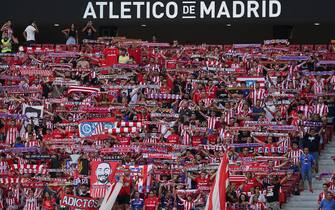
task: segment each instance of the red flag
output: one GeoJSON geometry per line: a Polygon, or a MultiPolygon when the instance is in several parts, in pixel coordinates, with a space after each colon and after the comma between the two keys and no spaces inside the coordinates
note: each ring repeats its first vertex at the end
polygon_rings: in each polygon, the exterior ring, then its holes
{"type": "Polygon", "coordinates": [[[104,197],[109,188],[115,183],[115,174],[117,169],[118,163],[119,162],[106,162],[92,161],[91,164],[91,177],[90,175],[91,186],[90,193],[92,198],[100,198],[104,197]]]}
{"type": "Polygon", "coordinates": [[[67,195],[63,194],[60,201],[60,205],[65,206],[72,208],[78,208],[88,210],[94,210],[98,209],[98,201],[94,199],[90,198],[75,196],[71,195],[67,195]]]}
{"type": "Polygon", "coordinates": [[[228,158],[226,154],[225,154],[221,161],[220,165],[216,174],[215,182],[211,189],[209,197],[207,201],[205,210],[226,210],[226,188],[228,185],[228,158]]]}
{"type": "Polygon", "coordinates": [[[106,193],[106,194],[103,200],[99,209],[100,210],[110,210],[112,209],[117,197],[123,186],[123,182],[120,181],[116,183],[113,183],[113,186],[110,187],[106,193]]]}

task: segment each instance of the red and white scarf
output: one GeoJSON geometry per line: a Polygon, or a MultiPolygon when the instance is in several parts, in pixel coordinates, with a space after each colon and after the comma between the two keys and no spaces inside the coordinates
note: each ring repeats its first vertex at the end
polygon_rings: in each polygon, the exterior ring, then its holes
{"type": "Polygon", "coordinates": [[[33,173],[37,173],[46,174],[47,172],[45,165],[33,164],[14,164],[12,165],[11,166],[12,170],[17,170],[20,174],[33,173]]]}
{"type": "Polygon", "coordinates": [[[181,99],[181,96],[176,94],[164,94],[158,93],[154,93],[152,94],[148,94],[147,97],[149,99],[159,99],[172,100],[176,100],[181,99]]]}

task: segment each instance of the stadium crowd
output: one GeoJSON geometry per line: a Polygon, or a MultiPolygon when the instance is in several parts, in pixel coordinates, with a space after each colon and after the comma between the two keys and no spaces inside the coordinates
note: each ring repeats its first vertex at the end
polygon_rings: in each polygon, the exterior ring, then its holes
{"type": "MultiPolygon", "coordinates": [[[[313,192],[312,177],[318,174],[318,158],[320,152],[332,138],[334,123],[335,55],[332,48],[327,45],[292,45],[286,40],[268,40],[261,44],[207,45],[187,45],[150,42],[122,37],[102,37],[94,39],[95,29],[90,21],[82,31],[85,37],[82,44],[78,44],[78,33],[74,25],[62,31],[67,37],[66,45],[36,44],[35,35],[38,31],[36,23],[29,24],[24,33],[27,43],[14,52],[13,46],[19,44],[8,21],[1,29],[2,33],[0,61],[0,174],[0,209],[50,210],[55,209],[97,209],[105,193],[91,185],[107,185],[116,180],[122,180],[123,186],[116,200],[115,209],[150,210],[180,210],[203,209],[222,157],[228,155],[229,184],[226,189],[226,201],[229,210],[278,210],[288,197],[306,190],[313,192]],[[96,204],[89,207],[70,201],[75,199],[96,204]],[[114,169],[110,163],[118,163],[114,169]]],[[[324,190],[319,197],[320,207],[332,204],[335,191],[335,175],[323,185],[324,190]]]]}

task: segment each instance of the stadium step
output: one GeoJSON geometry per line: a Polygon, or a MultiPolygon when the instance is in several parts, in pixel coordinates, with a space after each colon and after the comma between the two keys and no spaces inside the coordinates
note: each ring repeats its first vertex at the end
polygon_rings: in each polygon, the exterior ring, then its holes
{"type": "MultiPolygon", "coordinates": [[[[298,196],[294,195],[287,199],[289,200],[282,207],[283,210],[314,210],[318,208],[318,206],[317,202],[319,193],[322,192],[322,184],[329,180],[329,178],[325,178],[321,180],[316,180],[318,179],[313,178],[313,186],[314,192],[312,193],[306,190],[304,191],[298,196]]],[[[335,172],[335,162],[331,157],[335,155],[335,140],[333,139],[330,143],[326,145],[325,150],[323,150],[320,156],[319,161],[319,171],[320,173],[325,172],[335,172]]],[[[306,188],[307,187],[307,183],[305,183],[306,188]]]]}

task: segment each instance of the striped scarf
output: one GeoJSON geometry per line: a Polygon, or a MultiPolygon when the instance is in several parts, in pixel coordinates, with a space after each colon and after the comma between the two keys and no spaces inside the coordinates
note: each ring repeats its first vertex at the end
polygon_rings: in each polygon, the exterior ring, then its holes
{"type": "Polygon", "coordinates": [[[171,113],[172,114],[166,113],[151,113],[150,116],[153,117],[163,117],[174,118],[178,118],[179,116],[179,114],[175,114],[171,113]]]}
{"type": "Polygon", "coordinates": [[[142,127],[142,122],[131,122],[119,121],[121,122],[116,122],[115,125],[117,127],[142,127]]]}
{"type": "Polygon", "coordinates": [[[25,143],[25,146],[28,147],[40,147],[40,143],[36,140],[31,140],[33,141],[29,141],[25,143]]]}
{"type": "Polygon", "coordinates": [[[172,100],[176,100],[181,99],[181,96],[176,94],[168,94],[154,93],[152,94],[147,94],[147,98],[150,99],[159,99],[172,100]]]}
{"type": "Polygon", "coordinates": [[[45,70],[33,68],[21,68],[20,71],[21,75],[27,75],[31,76],[36,75],[40,75],[46,77],[50,76],[54,73],[53,72],[49,70],[45,70]]]}
{"type": "Polygon", "coordinates": [[[138,128],[136,127],[123,127],[119,128],[113,128],[108,130],[108,133],[112,134],[125,133],[133,133],[138,132],[138,128]]]}
{"type": "Polygon", "coordinates": [[[46,174],[47,172],[45,165],[37,164],[36,165],[30,164],[13,164],[12,166],[11,164],[11,169],[17,171],[21,174],[26,174],[26,173],[30,174],[31,173],[35,173],[46,174]]]}

